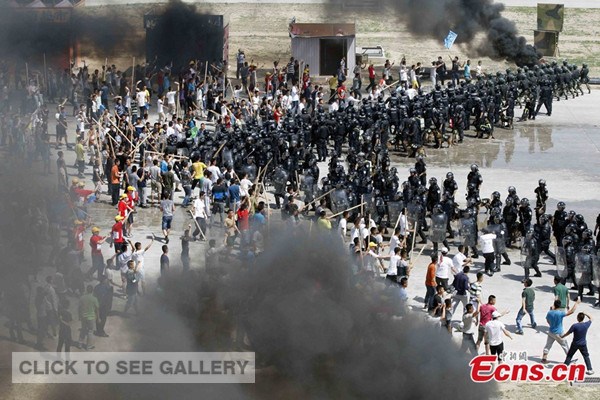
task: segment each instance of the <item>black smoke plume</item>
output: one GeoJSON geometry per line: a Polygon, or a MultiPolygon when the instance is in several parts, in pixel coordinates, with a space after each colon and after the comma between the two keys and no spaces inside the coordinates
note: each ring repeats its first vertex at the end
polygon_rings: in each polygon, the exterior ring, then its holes
{"type": "MultiPolygon", "coordinates": [[[[529,45],[524,37],[519,35],[515,23],[502,16],[505,6],[492,0],[381,0],[382,6],[387,6],[394,10],[399,19],[403,21],[411,32],[418,36],[436,39],[441,42],[447,35],[450,29],[458,35],[455,43],[466,46],[468,50],[480,56],[485,56],[498,60],[507,60],[515,63],[519,66],[536,64],[541,56],[532,45],[529,45]],[[479,42],[475,36],[482,32],[485,36],[484,41],[479,42]]],[[[330,0],[335,3],[340,2],[350,5],[357,2],[353,0],[330,0]]]]}
{"type": "MultiPolygon", "coordinates": [[[[401,307],[395,291],[384,287],[379,281],[359,278],[353,273],[351,260],[337,237],[315,235],[314,228],[312,237],[306,232],[297,235],[271,230],[272,241],[260,258],[233,265],[221,263],[196,279],[183,279],[165,290],[165,299],[186,320],[202,347],[215,350],[240,346],[255,352],[258,367],[256,384],[249,390],[260,398],[425,399],[444,393],[451,397],[470,399],[489,398],[494,387],[476,385],[470,381],[467,360],[447,334],[440,332],[439,323],[426,322],[419,311],[415,314],[401,307]]],[[[419,283],[409,282],[416,287],[419,283]]]]}
{"type": "Polygon", "coordinates": [[[49,11],[7,7],[0,9],[0,54],[3,58],[21,61],[41,61],[43,54],[52,59],[68,60],[69,49],[75,47],[76,43],[80,44],[81,56],[89,56],[110,57],[120,52],[128,54],[134,49],[135,44],[130,40],[132,27],[131,22],[115,10],[105,9],[96,14],[92,9],[82,8],[61,10],[64,19],[50,20],[48,16],[57,14],[48,14],[49,11]]]}
{"type": "Polygon", "coordinates": [[[223,17],[204,14],[199,11],[195,5],[183,3],[179,0],[171,0],[164,11],[158,11],[146,17],[150,27],[146,32],[147,36],[147,60],[157,60],[158,65],[164,65],[172,63],[176,69],[196,60],[212,62],[223,58],[224,35],[223,30],[223,17]]]}

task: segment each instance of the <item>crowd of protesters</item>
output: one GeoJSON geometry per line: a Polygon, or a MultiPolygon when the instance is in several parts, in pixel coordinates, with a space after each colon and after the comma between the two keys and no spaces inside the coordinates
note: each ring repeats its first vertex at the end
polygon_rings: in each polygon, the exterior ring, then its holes
{"type": "MultiPolygon", "coordinates": [[[[44,349],[49,337],[56,337],[58,353],[74,344],[85,350],[94,348],[92,336],[108,337],[105,328],[115,294],[126,300],[122,313],[138,312],[138,297],[147,291],[147,263],[144,255],[156,240],[161,241],[160,275],[172,274],[170,242],[176,214],[192,219],[180,237],[180,261],[183,272],[194,268],[197,262],[190,260],[189,243],[206,242],[205,271],[217,274],[219,260],[239,259],[249,263],[260,263],[272,222],[302,234],[307,231],[335,232],[349,248],[354,272],[366,279],[382,278],[406,303],[411,270],[415,264],[414,241],[418,228],[404,213],[393,220],[387,215],[388,226],[383,226],[368,212],[341,210],[338,218],[331,218],[332,201],[325,196],[308,197],[299,177],[290,175],[283,182],[285,193],[275,193],[279,212],[273,210],[267,188],[276,171],[268,171],[268,162],[257,166],[249,154],[244,154],[242,169],[223,154],[231,148],[216,140],[206,143],[211,135],[252,126],[256,118],[274,122],[276,127],[285,127],[286,118],[310,113],[318,116],[327,101],[329,113],[358,103],[364,95],[375,103],[393,83],[403,90],[422,89],[421,74],[424,70],[419,63],[410,67],[402,60],[396,84],[391,77],[392,62],[385,62],[381,80],[377,83],[373,65],[368,66],[369,84],[363,94],[361,66],[354,70],[352,88],[346,91],[347,72],[343,58],[337,73],[328,82],[329,96],[322,85],[312,82],[310,67],[292,58],[284,67],[275,61],[261,83],[257,77],[258,66],[248,62],[240,49],[235,80],[226,77],[226,62],[201,64],[192,62],[175,75],[170,67],[140,66],[126,74],[107,64],[91,72],[87,66],[71,67],[60,74],[50,74],[43,98],[38,78],[16,86],[23,101],[13,101],[7,89],[3,98],[0,144],[9,150],[13,161],[31,163],[41,159],[43,175],[57,175],[57,187],[65,208],[72,213],[69,224],[49,222],[43,211],[38,218],[47,224],[46,230],[67,230],[67,244],[63,248],[55,231],[51,264],[57,271],[46,276],[44,285],[15,287],[9,314],[10,338],[23,343],[22,322],[36,335],[36,348],[44,349]],[[149,243],[134,242],[136,215],[151,207],[161,210],[161,221],[149,243]],[[99,202],[116,208],[113,221],[91,221],[90,207],[100,207],[99,202]],[[36,328],[23,312],[20,302],[29,291],[35,308],[36,328]],[[81,326],[77,342],[72,334],[72,301],[76,302],[81,326]],[[69,174],[63,146],[74,153],[75,174],[69,174]],[[181,150],[181,143],[209,149],[195,153],[181,150]],[[49,125],[56,125],[55,140],[51,140],[49,125]],[[92,186],[81,180],[90,175],[92,186]],[[89,261],[85,244],[89,238],[89,261]],[[55,111],[48,103],[56,100],[55,111]]],[[[487,353],[503,355],[502,335],[511,336],[502,323],[492,294],[483,302],[484,273],[471,274],[474,264],[464,243],[451,259],[447,247],[433,253],[427,270],[424,309],[450,333],[461,331],[464,348],[476,355],[483,341],[487,353]]],[[[589,375],[593,373],[585,341],[589,315],[578,314],[578,323],[565,333],[561,320],[574,312],[582,294],[571,309],[560,278],[555,287],[556,300],[546,318],[550,328],[543,361],[556,340],[565,351],[567,364],[578,349],[585,356],[589,375]],[[569,349],[564,337],[572,332],[576,338],[569,349]]],[[[530,278],[526,278],[515,334],[523,334],[521,322],[526,312],[531,316],[531,328],[537,327],[533,314],[535,296],[530,278]]],[[[433,89],[446,78],[445,62],[433,62],[429,72],[433,89]]],[[[461,66],[455,57],[450,68],[453,85],[459,84],[458,67],[464,68],[463,81],[471,81],[470,60],[461,66]]],[[[480,61],[474,74],[483,76],[480,61]]],[[[11,85],[3,74],[5,88],[11,85]]]]}

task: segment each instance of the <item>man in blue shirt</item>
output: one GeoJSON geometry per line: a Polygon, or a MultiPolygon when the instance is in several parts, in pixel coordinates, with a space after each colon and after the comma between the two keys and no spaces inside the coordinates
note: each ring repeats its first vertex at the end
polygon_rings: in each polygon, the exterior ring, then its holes
{"type": "Polygon", "coordinates": [[[562,322],[564,317],[573,314],[577,306],[580,302],[579,298],[572,308],[566,312],[561,309],[562,305],[560,300],[555,300],[553,306],[547,314],[546,319],[549,325],[548,337],[543,352],[542,363],[547,363],[547,356],[554,342],[557,341],[567,355],[568,354],[569,348],[567,341],[562,338],[563,330],[562,322]]]}
{"type": "Polygon", "coordinates": [[[239,180],[235,178],[233,178],[230,185],[228,190],[229,192],[229,199],[230,203],[229,205],[229,209],[234,211],[234,215],[236,213],[240,206],[240,191],[239,180]]]}
{"type": "Polygon", "coordinates": [[[573,341],[568,351],[565,364],[569,365],[575,353],[579,350],[583,356],[587,369],[586,374],[590,375],[594,375],[587,347],[587,341],[586,339],[587,333],[592,321],[592,317],[584,312],[580,312],[577,316],[578,323],[573,324],[568,331],[560,337],[564,338],[572,333],[574,336],[573,341]],[[588,322],[583,322],[586,316],[588,318],[588,322]]]}

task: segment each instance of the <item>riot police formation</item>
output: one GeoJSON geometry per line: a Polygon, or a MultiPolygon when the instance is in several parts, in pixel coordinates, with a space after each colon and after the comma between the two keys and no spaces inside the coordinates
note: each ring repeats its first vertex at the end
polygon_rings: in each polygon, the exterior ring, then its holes
{"type": "MultiPolygon", "coordinates": [[[[520,199],[514,187],[509,187],[505,202],[498,191],[493,192],[490,199],[483,199],[480,190],[484,178],[475,163],[467,176],[466,209],[459,210],[456,197],[459,187],[452,172],[448,172],[443,182],[428,176],[424,149],[460,143],[466,135],[478,137],[492,136],[495,128],[512,128],[515,107],[525,107],[528,118],[534,118],[543,104],[551,115],[552,102],[583,93],[581,84],[586,84],[588,70],[567,64],[552,63],[479,77],[474,80],[444,87],[437,85],[430,93],[400,88],[355,102],[341,103],[338,110],[330,112],[317,102],[309,104],[298,113],[290,112],[278,119],[266,98],[253,109],[242,102],[222,103],[221,111],[227,109],[227,119],[222,112],[214,128],[194,135],[196,123],[191,113],[181,121],[184,139],[167,138],[165,153],[177,153],[195,160],[217,160],[217,164],[225,166],[255,182],[261,181],[273,187],[278,208],[290,189],[303,192],[305,204],[331,191],[324,202],[335,213],[363,203],[378,225],[394,227],[403,211],[423,243],[429,239],[436,245],[456,235],[452,225],[456,222],[462,243],[477,257],[478,221],[481,206],[485,206],[493,217],[488,223],[497,237],[494,247],[496,270],[500,268],[500,259],[510,263],[505,249],[530,237],[535,239],[537,253],[544,253],[552,258],[549,235],[553,234],[561,246],[566,233],[571,237],[570,245],[578,245],[591,239],[578,215],[568,215],[563,207],[552,216],[545,215],[548,195],[545,181],[540,180],[536,191],[535,215],[526,198],[520,199]],[[407,179],[401,181],[397,170],[391,166],[390,152],[400,153],[416,159],[407,179]],[[326,176],[320,176],[318,161],[327,163],[326,176]]],[[[161,147],[160,128],[148,139],[146,148],[161,147]]],[[[128,127],[124,123],[119,127],[126,131],[128,127]]]]}

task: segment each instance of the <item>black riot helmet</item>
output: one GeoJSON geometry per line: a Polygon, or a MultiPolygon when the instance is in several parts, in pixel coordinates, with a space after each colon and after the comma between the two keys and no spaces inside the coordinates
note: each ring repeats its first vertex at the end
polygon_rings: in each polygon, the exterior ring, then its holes
{"type": "Polygon", "coordinates": [[[501,196],[500,192],[496,191],[495,190],[492,194],[492,198],[498,200],[499,200],[501,196]]]}
{"type": "Polygon", "coordinates": [[[559,201],[557,204],[557,209],[560,211],[564,211],[566,207],[566,205],[563,201],[559,201]]]}
{"type": "Polygon", "coordinates": [[[540,179],[538,182],[539,186],[543,187],[544,186],[546,185],[546,181],[544,179],[540,179]]]}
{"type": "Polygon", "coordinates": [[[429,180],[429,184],[432,185],[433,185],[437,184],[437,179],[435,177],[431,177],[429,180]]]}
{"type": "Polygon", "coordinates": [[[565,247],[571,245],[573,242],[573,240],[572,236],[568,235],[567,235],[563,237],[562,242],[563,247],[565,247]]]}
{"type": "Polygon", "coordinates": [[[473,172],[477,172],[479,167],[478,166],[477,164],[472,164],[470,167],[471,171],[473,172]]]}
{"type": "Polygon", "coordinates": [[[454,176],[452,172],[448,172],[446,175],[446,179],[453,180],[454,178],[454,176]]]}
{"type": "Polygon", "coordinates": [[[528,198],[523,198],[522,200],[521,198],[520,205],[523,207],[528,207],[530,203],[529,202],[528,198]]]}

